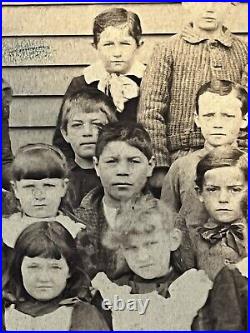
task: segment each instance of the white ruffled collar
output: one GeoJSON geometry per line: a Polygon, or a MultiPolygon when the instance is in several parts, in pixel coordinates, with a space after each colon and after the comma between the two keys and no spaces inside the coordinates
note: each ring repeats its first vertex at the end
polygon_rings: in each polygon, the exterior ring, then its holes
{"type": "Polygon", "coordinates": [[[66,331],[70,330],[71,322],[73,307],[65,306],[60,307],[56,310],[50,313],[41,316],[35,317],[16,310],[14,305],[12,305],[6,309],[5,314],[5,323],[7,331],[46,331],[46,330],[50,331],[57,330],[61,331],[66,331]]]}
{"type": "MultiPolygon", "coordinates": [[[[105,70],[105,69],[101,61],[97,61],[97,62],[85,68],[83,72],[86,83],[89,84],[96,81],[101,81],[106,80],[107,76],[111,75],[105,70]]],[[[125,74],[124,75],[126,76],[131,75],[135,76],[139,78],[142,78],[146,67],[144,64],[138,61],[134,61],[129,71],[125,74]]]]}
{"type": "Polygon", "coordinates": [[[14,248],[16,240],[24,229],[33,223],[41,221],[48,221],[46,222],[54,221],[58,222],[66,228],[71,234],[75,238],[78,232],[86,228],[84,224],[74,222],[71,218],[65,215],[60,211],[56,217],[42,218],[38,218],[26,216],[19,212],[12,215],[8,218],[2,218],[2,238],[4,243],[9,247],[14,248]]]}

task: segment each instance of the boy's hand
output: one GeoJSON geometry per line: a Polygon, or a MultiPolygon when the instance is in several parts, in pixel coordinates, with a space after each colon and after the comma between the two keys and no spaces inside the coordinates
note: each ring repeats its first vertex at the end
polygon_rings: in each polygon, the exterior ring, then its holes
{"type": "Polygon", "coordinates": [[[164,179],[168,171],[168,168],[166,167],[156,167],[153,172],[153,174],[149,181],[151,187],[158,188],[160,188],[161,190],[163,183],[164,179]]]}

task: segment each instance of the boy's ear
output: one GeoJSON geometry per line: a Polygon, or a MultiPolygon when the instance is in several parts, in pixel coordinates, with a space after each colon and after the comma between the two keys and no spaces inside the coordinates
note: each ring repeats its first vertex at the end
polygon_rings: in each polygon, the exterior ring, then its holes
{"type": "Polygon", "coordinates": [[[195,111],[194,113],[194,121],[196,125],[196,126],[200,128],[201,127],[200,124],[199,117],[197,113],[195,111]]]}
{"type": "Polygon", "coordinates": [[[138,44],[138,48],[139,48],[144,45],[144,40],[140,40],[138,44]]]}
{"type": "Polygon", "coordinates": [[[19,199],[18,196],[16,182],[14,181],[10,181],[11,186],[16,198],[19,199]]]}
{"type": "Polygon", "coordinates": [[[155,158],[153,155],[149,161],[149,165],[148,168],[147,177],[151,177],[153,173],[153,171],[155,167],[155,158]]]}
{"type": "Polygon", "coordinates": [[[69,143],[66,130],[65,130],[61,128],[60,130],[63,137],[66,142],[69,143]]]}
{"type": "Polygon", "coordinates": [[[98,177],[100,177],[99,172],[99,167],[98,158],[95,156],[93,156],[93,161],[94,167],[96,171],[98,177]]]}
{"type": "Polygon", "coordinates": [[[247,128],[248,124],[248,114],[246,114],[246,115],[242,117],[241,127],[239,128],[243,129],[247,128]]]}
{"type": "Polygon", "coordinates": [[[170,231],[170,250],[173,251],[177,250],[181,244],[182,236],[182,234],[180,230],[176,228],[174,228],[174,229],[170,231]]]}

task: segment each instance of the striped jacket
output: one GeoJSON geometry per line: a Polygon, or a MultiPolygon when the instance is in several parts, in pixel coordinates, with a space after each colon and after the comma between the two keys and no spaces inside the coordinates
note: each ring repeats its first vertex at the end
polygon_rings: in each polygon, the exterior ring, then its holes
{"type": "Polygon", "coordinates": [[[228,80],[246,84],[247,71],[247,45],[239,38],[231,34],[229,30],[223,27],[220,37],[215,40],[209,40],[196,34],[191,23],[182,32],[170,38],[166,43],[156,46],[150,62],[147,66],[141,85],[141,91],[138,114],[138,120],[143,124],[150,134],[156,159],[157,166],[169,166],[169,154],[178,150],[187,150],[190,148],[198,149],[203,147],[204,142],[200,130],[194,125],[195,97],[199,88],[213,77],[220,79],[228,80]]]}

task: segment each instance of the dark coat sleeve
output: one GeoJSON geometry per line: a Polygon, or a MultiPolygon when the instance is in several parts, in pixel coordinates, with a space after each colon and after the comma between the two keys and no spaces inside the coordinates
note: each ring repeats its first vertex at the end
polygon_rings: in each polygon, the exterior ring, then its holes
{"type": "Polygon", "coordinates": [[[243,331],[247,330],[247,293],[248,283],[247,278],[241,275],[237,269],[229,269],[228,267],[224,267],[218,274],[215,279],[213,287],[209,294],[206,304],[199,312],[192,325],[194,330],[243,331]]]}
{"type": "Polygon", "coordinates": [[[108,331],[110,330],[105,320],[101,314],[96,308],[96,307],[87,303],[82,302],[78,302],[74,307],[72,314],[72,320],[70,330],[73,331],[108,331]]]}

